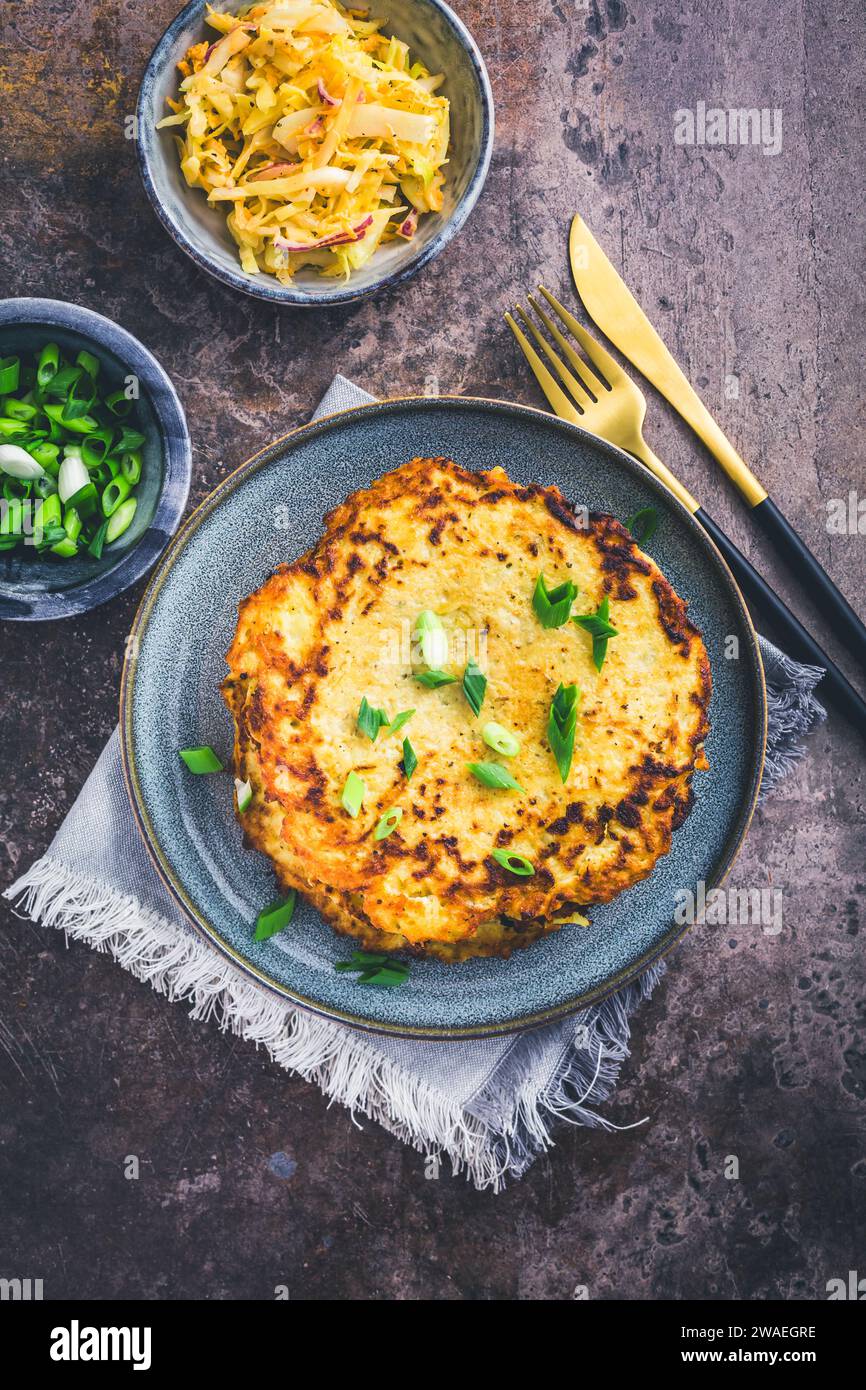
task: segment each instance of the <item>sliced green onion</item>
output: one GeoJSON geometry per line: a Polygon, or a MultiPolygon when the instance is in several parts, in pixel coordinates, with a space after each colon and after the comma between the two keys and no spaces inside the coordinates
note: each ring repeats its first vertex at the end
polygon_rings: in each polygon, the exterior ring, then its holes
{"type": "Polygon", "coordinates": [[[55,476],[59,473],[59,466],[58,462],[59,446],[44,440],[28,446],[27,450],[45,470],[55,476]]]}
{"type": "Polygon", "coordinates": [[[415,708],[410,710],[402,711],[397,714],[394,719],[384,730],[385,735],[391,735],[397,733],[407,724],[409,720],[415,713],[415,708]]]}
{"type": "Polygon", "coordinates": [[[415,631],[420,640],[420,652],[423,663],[429,668],[440,668],[448,656],[448,639],[440,618],[431,610],[425,610],[416,618],[415,631]]]}
{"type": "Polygon", "coordinates": [[[66,507],[63,513],[63,526],[66,536],[51,547],[52,553],[65,558],[70,558],[78,553],[78,541],[82,528],[82,522],[79,514],[74,508],[66,507]]]}
{"type": "Polygon", "coordinates": [[[141,478],[142,466],[142,460],[140,452],[130,451],[121,455],[120,470],[131,486],[137,485],[141,478]]]}
{"type": "Polygon", "coordinates": [[[10,356],[0,360],[0,395],[8,395],[18,389],[20,373],[20,361],[18,357],[10,356]]]}
{"type": "Polygon", "coordinates": [[[124,418],[129,414],[133,406],[133,400],[126,395],[125,389],[122,388],[105,397],[105,405],[113,414],[119,418],[124,418]]]}
{"type": "Polygon", "coordinates": [[[100,526],[88,546],[88,553],[95,559],[101,559],[103,549],[105,542],[109,523],[106,519],[100,526]]]}
{"type": "Polygon", "coordinates": [[[0,449],[0,471],[11,477],[28,480],[33,480],[41,476],[44,470],[41,464],[34,459],[30,453],[19,445],[11,444],[1,444],[0,449]]]}
{"type": "Polygon", "coordinates": [[[113,477],[103,492],[101,501],[103,515],[110,518],[127,499],[131,491],[131,484],[122,476],[113,477]]]}
{"type": "Polygon", "coordinates": [[[34,486],[34,479],[20,479],[5,475],[3,479],[2,491],[4,499],[9,500],[16,499],[23,500],[29,497],[34,486]]]}
{"type": "Polygon", "coordinates": [[[520,785],[508,770],[499,764],[488,762],[466,763],[467,768],[478,781],[487,788],[498,790],[516,790],[524,793],[524,788],[520,785]]]}
{"type": "Polygon", "coordinates": [[[3,407],[7,418],[17,419],[23,422],[29,422],[40,412],[37,407],[28,402],[15,399],[6,399],[3,407]]]}
{"type": "Polygon", "coordinates": [[[272,903],[259,914],[256,921],[254,940],[263,941],[283,930],[291,923],[295,910],[297,895],[295,890],[291,890],[287,898],[278,900],[272,903]]]}
{"type": "Polygon", "coordinates": [[[106,543],[111,544],[122,536],[132,523],[137,507],[137,501],[136,497],[130,497],[120,506],[113,513],[109,519],[106,534],[106,543]]]}
{"type": "Polygon", "coordinates": [[[560,684],[554,697],[549,714],[547,734],[549,744],[556,760],[563,784],[567,781],[573,756],[577,716],[577,705],[580,695],[577,685],[565,686],[560,684]]]}
{"type": "Polygon", "coordinates": [[[44,388],[46,395],[65,397],[73,384],[79,380],[82,374],[82,368],[66,364],[61,366],[44,388]]]}
{"type": "Polygon", "coordinates": [[[87,468],[91,469],[98,467],[104,460],[109,450],[114,431],[110,426],[104,426],[85,438],[81,445],[81,458],[87,468]]]}
{"type": "Polygon", "coordinates": [[[224,771],[224,765],[210,746],[205,745],[179,750],[179,755],[190,771],[197,775],[203,775],[224,771]]]}
{"type": "Polygon", "coordinates": [[[0,417],[0,437],[11,439],[21,438],[29,433],[27,426],[24,422],[6,417],[0,417]]]}
{"type": "Polygon", "coordinates": [[[47,343],[40,352],[37,367],[37,384],[40,389],[46,387],[58,371],[60,357],[59,348],[56,343],[47,343]]]}
{"type": "Polygon", "coordinates": [[[386,987],[395,987],[401,985],[409,976],[409,965],[385,954],[376,954],[360,951],[354,951],[350,960],[336,963],[334,968],[337,973],[354,973],[358,975],[357,984],[376,985],[386,987]]]}
{"type": "Polygon", "coordinates": [[[648,506],[639,510],[627,520],[626,527],[638,544],[642,546],[648,543],[654,536],[660,523],[660,516],[656,508],[652,506],[648,506]]]}
{"type": "Polygon", "coordinates": [[[388,716],[383,709],[372,707],[365,696],[361,701],[356,723],[356,728],[374,743],[381,728],[387,726],[389,722],[388,716]]]}
{"type": "Polygon", "coordinates": [[[402,807],[392,807],[381,816],[374,833],[374,839],[378,841],[388,837],[394,832],[402,819],[403,811],[402,807]]]}
{"type": "Polygon", "coordinates": [[[516,876],[529,877],[534,875],[534,868],[530,860],[519,854],[503,849],[496,848],[491,851],[493,858],[505,869],[516,876]]]}
{"type": "Polygon", "coordinates": [[[417,756],[408,737],[403,740],[402,749],[403,754],[402,763],[403,772],[407,780],[410,780],[418,764],[417,756]]]}
{"type": "Polygon", "coordinates": [[[45,498],[58,492],[57,483],[55,479],[50,474],[45,473],[33,483],[33,489],[38,497],[45,498]]]}
{"type": "Polygon", "coordinates": [[[252,801],[253,794],[251,781],[248,778],[245,782],[238,778],[234,778],[237,802],[237,809],[240,814],[246,813],[252,801]]]}
{"type": "MultiPolygon", "coordinates": [[[[138,503],[132,493],[142,479],[144,434],[125,418],[135,409],[125,390],[107,389],[104,395],[99,392],[100,361],[86,348],[78,353],[75,364],[64,357],[56,341],[35,349],[27,365],[15,356],[0,361],[0,453],[7,466],[0,465],[0,501],[43,501],[56,494],[66,509],[65,525],[61,522],[62,510],[50,520],[47,512],[33,548],[41,552],[50,549],[55,556],[71,557],[85,550],[94,559],[100,558],[106,545],[119,538],[131,527],[138,503]]],[[[18,540],[31,540],[28,531],[19,537],[6,536],[3,548],[8,549],[18,540]]],[[[18,520],[14,507],[9,527],[18,520]]]]}
{"type": "Polygon", "coordinates": [[[34,529],[43,531],[43,539],[48,540],[47,531],[52,527],[59,527],[62,519],[62,510],[59,495],[55,493],[46,498],[36,513],[34,521],[34,529]]]}
{"type": "Polygon", "coordinates": [[[414,672],[414,679],[427,688],[432,689],[437,689],[443,686],[456,682],[456,677],[441,670],[429,670],[421,672],[414,672]]]}
{"type": "Polygon", "coordinates": [[[45,404],[44,410],[49,419],[53,421],[57,426],[75,433],[84,435],[92,433],[99,428],[99,422],[93,417],[86,413],[80,416],[69,418],[64,413],[64,406],[45,404]]]}
{"type": "Polygon", "coordinates": [[[620,633],[609,623],[609,599],[606,595],[599,605],[596,613],[573,617],[573,621],[591,636],[593,660],[597,670],[601,671],[606,656],[608,641],[620,633]]]}
{"type": "Polygon", "coordinates": [[[20,537],[23,533],[23,506],[20,497],[4,500],[4,505],[0,509],[0,534],[3,538],[20,537]]]}
{"type": "Polygon", "coordinates": [[[141,433],[123,424],[120,435],[114,450],[120,454],[131,451],[135,451],[141,448],[145,443],[145,436],[141,433]]]}
{"type": "Polygon", "coordinates": [[[482,731],[482,738],[487,745],[503,756],[510,757],[516,756],[520,750],[520,744],[517,738],[500,724],[492,721],[485,725],[482,731]]]}
{"type": "Polygon", "coordinates": [[[476,718],[480,713],[487,687],[487,679],[473,659],[469,659],[465,669],[462,682],[462,690],[476,718]]]}
{"type": "Polygon", "coordinates": [[[98,359],[92,354],[85,350],[80,350],[76,357],[76,364],[82,368],[82,370],[94,380],[98,376],[100,369],[100,365],[98,359]]]}
{"type": "Polygon", "coordinates": [[[90,515],[97,507],[99,500],[98,492],[94,484],[88,480],[84,487],[68,499],[70,505],[80,512],[82,516],[90,515]]]}
{"type": "Polygon", "coordinates": [[[347,778],[342,792],[341,803],[348,814],[354,818],[359,814],[362,805],[365,792],[365,782],[354,771],[350,771],[347,778]]]}
{"type": "Polygon", "coordinates": [[[544,574],[539,574],[533,595],[532,603],[536,615],[544,628],[550,629],[562,626],[568,621],[572,604],[577,594],[577,587],[571,580],[565,581],[551,590],[548,590],[544,574]]]}
{"type": "Polygon", "coordinates": [[[64,458],[60,466],[58,478],[58,485],[61,501],[65,503],[90,484],[90,477],[80,455],[67,454],[64,458]]]}

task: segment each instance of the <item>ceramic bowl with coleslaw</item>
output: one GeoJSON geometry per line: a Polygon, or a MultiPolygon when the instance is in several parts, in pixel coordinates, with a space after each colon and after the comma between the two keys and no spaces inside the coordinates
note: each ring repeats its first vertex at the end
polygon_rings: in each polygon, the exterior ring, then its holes
{"type": "Polygon", "coordinates": [[[163,225],[200,266],[236,288],[271,301],[307,305],[346,302],[397,283],[432,259],[461,227],[480,193],[492,149],[492,101],[484,64],[470,36],[442,0],[374,0],[369,8],[344,6],[336,0],[266,0],[251,7],[188,5],[157,46],[142,83],[138,108],[138,147],[145,186],[163,225]]]}

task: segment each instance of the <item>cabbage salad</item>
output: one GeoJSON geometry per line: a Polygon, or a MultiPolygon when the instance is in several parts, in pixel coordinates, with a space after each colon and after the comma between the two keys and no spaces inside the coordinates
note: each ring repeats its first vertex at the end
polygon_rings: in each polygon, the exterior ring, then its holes
{"type": "Polygon", "coordinates": [[[277,0],[228,14],[208,8],[206,22],[220,37],[192,46],[179,66],[182,77],[177,101],[168,99],[172,113],[157,124],[174,129],[183,175],[190,186],[204,189],[212,206],[225,210],[243,270],[252,276],[265,271],[287,285],[300,268],[309,265],[325,276],[347,277],[364,265],[382,242],[415,236],[420,215],[441,210],[449,129],[449,102],[437,92],[445,76],[430,74],[399,39],[380,34],[381,22],[360,9],[346,9],[332,0],[277,0]]]}

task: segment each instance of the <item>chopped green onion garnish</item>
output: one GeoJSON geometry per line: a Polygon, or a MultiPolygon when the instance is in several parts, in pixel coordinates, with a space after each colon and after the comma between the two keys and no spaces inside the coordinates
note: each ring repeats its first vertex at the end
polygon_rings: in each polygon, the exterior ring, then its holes
{"type": "Polygon", "coordinates": [[[255,929],[254,940],[259,941],[266,940],[285,928],[291,923],[295,910],[297,895],[295,890],[291,890],[286,899],[275,901],[258,915],[255,929]]]}
{"type": "Polygon", "coordinates": [[[393,721],[384,730],[385,735],[391,735],[397,733],[407,724],[409,720],[415,713],[415,709],[411,709],[397,713],[393,721]]]}
{"type": "Polygon", "coordinates": [[[491,789],[524,791],[523,787],[517,782],[509,771],[499,764],[488,762],[467,763],[467,768],[482,785],[491,789]]]}
{"type": "Polygon", "coordinates": [[[604,663],[609,639],[618,635],[618,631],[609,623],[609,599],[606,595],[599,605],[595,614],[575,616],[572,620],[592,637],[593,647],[593,659],[596,669],[600,672],[604,663]]]}
{"type": "Polygon", "coordinates": [[[565,783],[569,774],[573,755],[577,715],[577,704],[580,693],[576,685],[566,686],[560,684],[551,705],[548,722],[548,741],[557,763],[562,782],[565,783]]]}
{"type": "Polygon", "coordinates": [[[371,741],[375,741],[380,728],[387,726],[389,722],[388,716],[382,708],[373,708],[363,696],[357,718],[357,727],[359,731],[367,736],[371,741]]]}
{"type": "Polygon", "coordinates": [[[493,857],[500,865],[511,873],[517,876],[529,877],[534,875],[534,868],[531,862],[525,857],[507,850],[498,848],[491,851],[493,857]]]}
{"type": "Polygon", "coordinates": [[[198,775],[207,774],[223,771],[224,765],[210,746],[206,745],[179,750],[179,755],[190,771],[198,775]]]}
{"type": "Polygon", "coordinates": [[[334,968],[337,973],[355,973],[359,976],[355,983],[394,987],[403,983],[409,977],[409,965],[385,954],[376,954],[360,951],[354,951],[350,960],[337,962],[334,968]]]}
{"type": "Polygon", "coordinates": [[[252,801],[253,792],[250,780],[243,781],[236,777],[234,780],[237,802],[237,809],[240,814],[245,813],[252,801]]]}
{"type": "Polygon", "coordinates": [[[378,841],[388,837],[396,829],[402,818],[404,810],[400,807],[393,807],[384,813],[377,824],[374,834],[374,839],[378,841]]]}
{"type": "Polygon", "coordinates": [[[130,527],[137,508],[137,498],[130,497],[114,511],[109,519],[106,534],[106,542],[111,543],[119,538],[130,527]]]}
{"type": "Polygon", "coordinates": [[[510,757],[516,756],[520,750],[520,744],[517,738],[501,725],[492,721],[485,725],[482,731],[482,738],[487,745],[503,756],[510,757]]]}
{"type": "Polygon", "coordinates": [[[402,749],[403,753],[402,764],[404,774],[408,780],[410,780],[418,764],[418,760],[414,750],[408,737],[403,740],[402,749]]]}
{"type": "Polygon", "coordinates": [[[476,717],[479,715],[484,699],[487,686],[487,679],[473,659],[470,658],[464,672],[462,684],[463,692],[476,717]]]}
{"type": "Polygon", "coordinates": [[[437,689],[442,686],[456,682],[456,677],[441,670],[429,670],[421,672],[414,672],[414,679],[427,688],[432,689],[437,689]]]}
{"type": "Polygon", "coordinates": [[[365,792],[365,782],[354,771],[350,771],[347,778],[342,792],[341,803],[348,814],[354,818],[359,814],[362,805],[365,792]]]}
{"type": "Polygon", "coordinates": [[[571,612],[571,606],[577,594],[577,587],[571,580],[565,581],[551,590],[548,590],[544,575],[539,573],[532,600],[533,608],[543,627],[550,629],[562,626],[567,622],[571,612]]]}
{"type": "Polygon", "coordinates": [[[654,536],[660,523],[660,517],[656,507],[648,506],[633,514],[626,522],[626,527],[638,544],[642,546],[648,543],[654,536]]]}
{"type": "Polygon", "coordinates": [[[442,666],[448,655],[448,639],[440,618],[433,611],[425,610],[418,617],[415,624],[415,632],[420,639],[420,650],[421,658],[425,666],[436,669],[442,666]]]}

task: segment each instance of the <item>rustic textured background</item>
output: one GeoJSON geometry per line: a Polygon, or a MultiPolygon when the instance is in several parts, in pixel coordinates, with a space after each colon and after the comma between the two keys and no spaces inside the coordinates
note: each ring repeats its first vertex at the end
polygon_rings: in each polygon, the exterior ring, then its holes
{"type": "MultiPolygon", "coordinates": [[[[673,959],[668,979],[636,1021],[634,1051],[608,1113],[623,1125],[648,1114],[648,1125],[619,1135],[565,1131],[552,1154],[502,1196],[478,1195],[461,1180],[425,1181],[422,1160],[369,1123],[360,1128],[310,1087],[131,980],[108,960],[2,912],[2,1276],[44,1277],[46,1297],[269,1298],[279,1282],[300,1298],[568,1299],[580,1284],[596,1299],[822,1297],[827,1279],[864,1265],[866,998],[858,913],[866,877],[863,743],[833,716],[786,787],[757,818],[731,882],[784,891],[784,933],[772,939],[751,928],[697,928],[673,959]],[[125,1155],[141,1157],[141,1180],[124,1180],[125,1155]],[[726,1155],[739,1157],[739,1181],[724,1178],[726,1155]]],[[[826,501],[866,487],[863,462],[864,16],[842,0],[657,0],[639,5],[618,0],[456,0],[489,63],[497,106],[497,147],[484,197],[461,237],[436,264],[394,296],[324,314],[278,312],[230,293],[198,272],[160,230],[145,200],[124,128],[145,61],[178,0],[2,4],[6,71],[1,79],[2,292],[70,298],[115,318],[157,352],[181,392],[194,438],[194,503],[246,456],[309,415],[337,367],[379,395],[441,390],[539,401],[500,314],[539,277],[568,293],[565,252],[568,217],[581,209],[723,424],[854,601],[862,603],[864,536],[827,536],[826,501]],[[783,110],[783,149],[774,159],[753,148],[682,148],[673,143],[674,110],[699,102],[783,110]]],[[[81,620],[54,626],[0,628],[3,756],[0,887],[45,849],[114,725],[122,646],[140,593],[134,592],[81,620]]],[[[745,510],[685,429],[651,398],[647,434],[746,551],[758,549],[745,510]]],[[[771,578],[817,626],[821,617],[770,560],[771,578]]]]}

